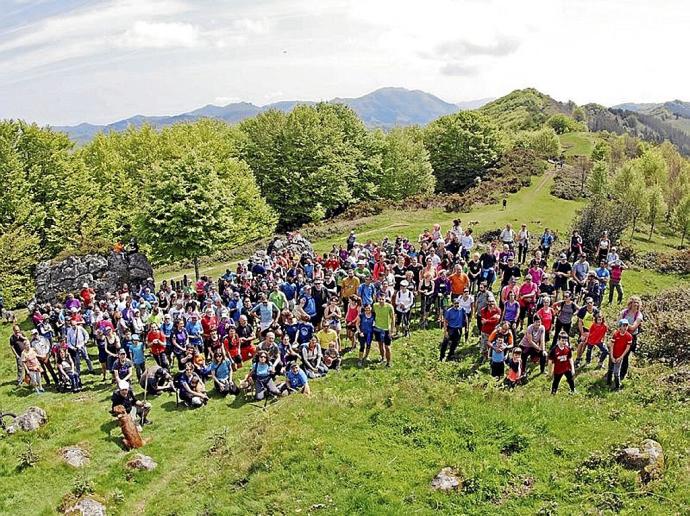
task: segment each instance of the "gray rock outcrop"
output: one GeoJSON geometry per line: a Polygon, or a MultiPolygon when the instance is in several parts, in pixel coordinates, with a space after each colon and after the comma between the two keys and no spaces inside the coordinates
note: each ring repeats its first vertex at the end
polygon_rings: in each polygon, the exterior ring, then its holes
{"type": "Polygon", "coordinates": [[[36,288],[36,298],[39,303],[54,303],[63,300],[64,295],[68,292],[76,293],[80,291],[85,283],[94,288],[97,298],[103,298],[107,292],[113,292],[126,283],[134,290],[149,278],[153,278],[153,270],[146,256],[140,253],[133,253],[128,256],[111,252],[107,255],[90,254],[83,256],[71,256],[57,263],[42,262],[37,265],[35,274],[36,288]]]}
{"type": "Polygon", "coordinates": [[[449,467],[444,467],[440,471],[431,482],[431,486],[433,489],[447,492],[459,490],[462,485],[462,481],[457,471],[453,468],[449,467]]]}
{"type": "Polygon", "coordinates": [[[47,422],[47,415],[45,411],[39,407],[31,406],[24,413],[16,417],[12,424],[7,429],[8,433],[13,434],[20,430],[28,432],[37,430],[39,428],[47,422]]]}
{"type": "Polygon", "coordinates": [[[132,469],[151,471],[157,467],[157,463],[150,457],[142,454],[136,454],[134,458],[133,458],[127,462],[127,466],[132,469]]]}
{"type": "Polygon", "coordinates": [[[82,467],[88,464],[90,460],[89,453],[85,450],[77,446],[73,446],[65,448],[61,451],[61,455],[64,461],[71,466],[78,468],[82,467]]]}

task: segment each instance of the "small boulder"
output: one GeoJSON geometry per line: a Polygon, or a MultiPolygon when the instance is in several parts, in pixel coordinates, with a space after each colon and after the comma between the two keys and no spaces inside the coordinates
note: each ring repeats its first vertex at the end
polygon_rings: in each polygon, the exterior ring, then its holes
{"type": "Polygon", "coordinates": [[[136,454],[132,459],[127,462],[127,466],[131,469],[143,470],[150,471],[156,468],[157,464],[151,457],[141,454],[136,454]]]}
{"type": "Polygon", "coordinates": [[[444,467],[435,477],[431,483],[431,487],[434,489],[447,492],[450,491],[455,491],[459,490],[462,484],[462,480],[460,479],[459,474],[454,468],[448,467],[444,467]]]}
{"type": "Polygon", "coordinates": [[[26,412],[16,417],[12,424],[7,429],[8,433],[13,434],[17,432],[17,430],[22,430],[27,432],[36,430],[47,422],[47,415],[45,411],[38,407],[29,407],[26,412]]]}
{"type": "Polygon", "coordinates": [[[98,501],[90,497],[86,497],[81,499],[73,506],[65,510],[64,514],[71,516],[106,516],[106,507],[98,501]]]}
{"type": "Polygon", "coordinates": [[[82,467],[88,464],[90,460],[89,453],[85,450],[77,446],[73,446],[65,448],[61,451],[61,455],[64,461],[71,466],[78,468],[82,467]]]}
{"type": "Polygon", "coordinates": [[[627,468],[637,470],[643,483],[647,483],[652,480],[660,477],[663,471],[664,463],[665,462],[663,448],[657,441],[650,439],[644,439],[640,447],[628,447],[621,450],[618,454],[617,459],[620,464],[627,468]]]}

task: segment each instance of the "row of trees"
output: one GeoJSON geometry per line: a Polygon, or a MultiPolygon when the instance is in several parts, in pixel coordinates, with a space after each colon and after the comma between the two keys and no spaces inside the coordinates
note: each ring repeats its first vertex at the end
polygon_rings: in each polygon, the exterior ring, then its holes
{"type": "Polygon", "coordinates": [[[190,260],[272,234],[278,225],[286,229],[334,215],[356,202],[384,198],[399,200],[409,196],[437,191],[461,191],[500,159],[504,146],[502,133],[476,113],[458,113],[438,120],[425,129],[411,127],[395,129],[387,133],[367,130],[355,113],[343,105],[299,106],[289,113],[269,111],[235,126],[212,120],[180,124],[158,131],[148,127],[100,135],[78,150],[64,134],[19,121],[0,122],[0,183],[7,186],[0,200],[0,290],[8,305],[24,301],[33,294],[31,270],[38,261],[75,253],[109,250],[116,240],[136,236],[150,255],[159,262],[190,260]]]}

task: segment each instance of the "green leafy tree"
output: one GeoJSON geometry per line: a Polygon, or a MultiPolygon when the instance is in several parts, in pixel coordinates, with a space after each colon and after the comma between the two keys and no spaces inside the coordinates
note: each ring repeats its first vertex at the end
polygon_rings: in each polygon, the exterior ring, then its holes
{"type": "Polygon", "coordinates": [[[551,127],[558,134],[565,134],[565,133],[581,131],[585,130],[585,126],[574,119],[564,114],[559,113],[551,116],[547,121],[547,126],[551,127]]]}
{"type": "Polygon", "coordinates": [[[610,159],[611,147],[605,142],[600,140],[596,142],[594,146],[592,151],[591,158],[594,161],[606,161],[610,159]]]}
{"type": "Polygon", "coordinates": [[[381,166],[375,140],[352,110],[345,106],[321,103],[315,106],[298,106],[288,115],[271,110],[243,122],[240,127],[247,135],[247,142],[241,155],[254,172],[261,191],[271,206],[279,213],[281,225],[291,227],[335,213],[353,203],[374,197],[381,166]]]}
{"type": "Polygon", "coordinates": [[[15,307],[27,302],[33,297],[34,285],[32,274],[33,268],[40,259],[39,237],[22,226],[13,226],[0,230],[0,294],[3,298],[6,307],[15,307]]]}
{"type": "Polygon", "coordinates": [[[607,166],[604,161],[596,161],[593,166],[588,178],[588,189],[591,194],[596,197],[606,197],[609,192],[609,175],[607,166]]]}
{"type": "Polygon", "coordinates": [[[461,191],[473,183],[476,177],[482,177],[488,168],[495,164],[500,157],[504,147],[501,133],[487,118],[475,112],[467,111],[441,117],[430,124],[425,131],[425,144],[430,154],[430,160],[437,180],[436,191],[451,193],[461,191]]]}
{"type": "Polygon", "coordinates": [[[516,138],[515,147],[522,148],[533,150],[539,157],[546,159],[560,157],[562,149],[559,137],[553,129],[549,127],[545,127],[536,131],[531,131],[519,133],[516,138]]]}
{"type": "Polygon", "coordinates": [[[655,185],[648,191],[647,198],[647,212],[646,221],[650,226],[649,239],[650,241],[656,224],[659,220],[665,209],[665,204],[663,198],[663,188],[659,185],[655,185]]]}
{"type": "Polygon", "coordinates": [[[668,169],[663,156],[658,149],[652,148],[644,151],[640,157],[635,160],[637,166],[640,171],[647,186],[664,185],[668,179],[668,169]]]}
{"type": "Polygon", "coordinates": [[[586,115],[585,111],[582,107],[578,106],[573,111],[573,119],[578,122],[586,122],[586,115]]]}
{"type": "Polygon", "coordinates": [[[378,178],[378,192],[381,197],[396,200],[401,200],[412,195],[433,193],[435,185],[435,179],[429,158],[429,154],[424,145],[422,130],[416,127],[406,127],[404,128],[395,128],[388,133],[378,132],[376,136],[380,139],[381,149],[381,165],[382,171],[378,178]]]}
{"type": "Polygon", "coordinates": [[[184,156],[154,165],[145,188],[145,200],[137,218],[138,233],[151,250],[154,258],[166,261],[193,260],[196,277],[199,278],[199,257],[207,255],[225,247],[244,243],[255,238],[271,234],[275,226],[275,217],[260,196],[247,167],[236,161],[226,161],[220,165],[210,160],[201,158],[195,153],[191,152],[184,156]],[[232,181],[233,177],[244,177],[244,182],[232,181]]]}
{"type": "Polygon", "coordinates": [[[624,207],[629,214],[632,225],[632,235],[635,234],[639,220],[645,218],[648,212],[647,189],[640,170],[633,160],[624,164],[615,176],[613,183],[612,194],[621,201],[621,206],[624,207]]]}
{"type": "Polygon", "coordinates": [[[674,227],[681,232],[681,239],[680,246],[683,247],[686,235],[690,232],[690,194],[686,194],[681,200],[674,211],[673,219],[674,227]]]}

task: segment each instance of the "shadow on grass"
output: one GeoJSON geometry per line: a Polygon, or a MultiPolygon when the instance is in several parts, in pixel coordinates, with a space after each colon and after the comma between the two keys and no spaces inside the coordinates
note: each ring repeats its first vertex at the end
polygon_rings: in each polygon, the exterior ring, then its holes
{"type": "Polygon", "coordinates": [[[606,379],[602,377],[591,383],[587,387],[587,392],[589,396],[603,398],[608,397],[612,392],[610,385],[606,384],[606,379]]]}
{"type": "Polygon", "coordinates": [[[101,431],[105,433],[103,440],[116,444],[118,447],[124,451],[129,451],[124,445],[122,438],[119,436],[113,435],[113,430],[120,427],[116,419],[112,418],[100,425],[101,431]]]}

